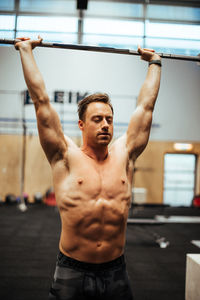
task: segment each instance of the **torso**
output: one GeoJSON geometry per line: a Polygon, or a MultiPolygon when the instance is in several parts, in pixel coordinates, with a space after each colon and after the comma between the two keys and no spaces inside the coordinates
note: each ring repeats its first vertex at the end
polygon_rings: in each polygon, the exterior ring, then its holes
{"type": "Polygon", "coordinates": [[[53,178],[57,204],[60,212],[62,227],[59,247],[64,254],[81,261],[95,263],[100,263],[113,260],[123,254],[125,241],[126,229],[126,224],[131,200],[132,178],[133,167],[129,162],[127,158],[127,154],[114,143],[110,150],[108,157],[102,162],[98,162],[94,160],[81,151],[82,150],[73,144],[69,147],[66,159],[57,162],[53,168],[53,178]]]}

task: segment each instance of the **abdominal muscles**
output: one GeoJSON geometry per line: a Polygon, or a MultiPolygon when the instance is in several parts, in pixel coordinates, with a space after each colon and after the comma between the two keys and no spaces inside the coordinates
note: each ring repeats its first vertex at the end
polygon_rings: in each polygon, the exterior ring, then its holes
{"type": "Polygon", "coordinates": [[[60,243],[60,250],[65,254],[82,261],[93,262],[99,263],[112,260],[121,255],[123,251],[125,240],[126,223],[128,214],[129,200],[131,199],[117,199],[111,199],[107,200],[102,198],[98,198],[94,200],[90,200],[78,199],[73,201],[74,205],[70,204],[71,208],[70,210],[68,206],[69,202],[66,200],[66,207],[62,206],[60,209],[62,223],[62,227],[60,243]]]}

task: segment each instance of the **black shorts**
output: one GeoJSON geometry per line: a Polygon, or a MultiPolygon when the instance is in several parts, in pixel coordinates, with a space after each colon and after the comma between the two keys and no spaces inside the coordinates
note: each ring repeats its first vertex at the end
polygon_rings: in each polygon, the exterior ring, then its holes
{"type": "Polygon", "coordinates": [[[93,300],[91,299],[100,300],[133,300],[130,284],[123,255],[115,260],[109,262],[97,264],[81,262],[66,256],[60,252],[58,255],[57,260],[56,268],[52,285],[49,295],[49,300],[57,299],[62,300],[93,300]]]}

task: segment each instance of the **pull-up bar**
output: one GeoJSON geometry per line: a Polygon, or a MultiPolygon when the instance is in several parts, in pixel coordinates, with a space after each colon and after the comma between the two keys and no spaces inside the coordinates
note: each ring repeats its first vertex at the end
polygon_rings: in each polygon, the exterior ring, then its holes
{"type": "MultiPolygon", "coordinates": [[[[58,43],[50,42],[42,42],[37,46],[40,47],[56,48],[67,49],[76,50],[91,51],[96,52],[113,53],[117,54],[136,55],[140,55],[137,51],[129,49],[121,49],[110,47],[89,46],[85,45],[69,44],[58,43]]],[[[193,61],[200,62],[200,56],[188,56],[173,54],[162,53],[158,53],[159,56],[163,58],[170,59],[184,60],[189,61],[193,61]]],[[[13,44],[18,40],[11,39],[0,39],[0,44],[13,44]]]]}

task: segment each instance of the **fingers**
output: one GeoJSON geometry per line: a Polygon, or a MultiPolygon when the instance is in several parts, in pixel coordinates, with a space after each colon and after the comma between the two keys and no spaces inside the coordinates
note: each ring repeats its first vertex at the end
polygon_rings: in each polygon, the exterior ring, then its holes
{"type": "Polygon", "coordinates": [[[144,51],[140,46],[139,44],[138,46],[138,52],[140,55],[140,59],[143,59],[144,51]]]}
{"type": "Polygon", "coordinates": [[[43,40],[43,38],[39,35],[38,34],[38,38],[40,41],[41,43],[43,40]]]}
{"type": "Polygon", "coordinates": [[[16,40],[24,41],[29,40],[31,39],[28,37],[17,37],[16,40]]]}
{"type": "MultiPolygon", "coordinates": [[[[18,37],[14,40],[18,42],[19,41],[23,41],[30,40],[30,38],[28,37],[18,37]]],[[[42,39],[40,35],[38,35],[38,40],[42,41],[43,39],[43,37],[42,39]]]]}
{"type": "Polygon", "coordinates": [[[138,46],[138,51],[141,55],[143,52],[143,51],[141,47],[140,46],[139,44],[138,46]]]}
{"type": "Polygon", "coordinates": [[[152,52],[156,52],[155,51],[154,49],[143,48],[144,51],[152,52]]]}
{"type": "Polygon", "coordinates": [[[41,44],[43,40],[40,35],[38,35],[38,39],[34,40],[32,40],[28,37],[19,37],[15,39],[15,41],[14,45],[17,51],[18,49],[19,51],[19,47],[23,47],[23,44],[25,47],[25,45],[30,47],[30,45],[33,50],[36,46],[37,46],[41,44]]]}
{"type": "Polygon", "coordinates": [[[43,37],[42,39],[40,35],[38,35],[38,39],[36,40],[32,40],[32,49],[33,49],[38,46],[42,43],[43,37]]]}
{"type": "Polygon", "coordinates": [[[139,44],[138,47],[138,52],[140,55],[142,60],[149,61],[156,55],[156,53],[154,49],[145,48],[141,48],[139,44]]]}
{"type": "Polygon", "coordinates": [[[155,50],[153,49],[145,48],[141,48],[139,44],[138,46],[138,51],[141,55],[142,54],[146,51],[147,52],[155,52],[155,50]]]}
{"type": "Polygon", "coordinates": [[[15,49],[18,50],[19,50],[19,47],[20,43],[31,39],[28,37],[17,37],[14,42],[15,49]]]}

